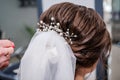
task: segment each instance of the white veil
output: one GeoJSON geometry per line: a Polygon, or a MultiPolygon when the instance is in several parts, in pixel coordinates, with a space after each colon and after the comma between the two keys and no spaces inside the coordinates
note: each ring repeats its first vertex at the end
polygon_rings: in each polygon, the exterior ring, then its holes
{"type": "Polygon", "coordinates": [[[70,47],[64,38],[58,34],[54,31],[41,32],[37,31],[33,37],[23,57],[21,61],[20,68],[19,76],[20,80],[74,80],[75,72],[76,59],[70,47]]]}

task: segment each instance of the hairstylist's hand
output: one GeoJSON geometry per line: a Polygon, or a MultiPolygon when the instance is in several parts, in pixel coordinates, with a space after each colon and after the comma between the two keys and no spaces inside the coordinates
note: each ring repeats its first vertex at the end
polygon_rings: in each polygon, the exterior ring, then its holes
{"type": "Polygon", "coordinates": [[[0,69],[2,69],[9,65],[10,55],[14,52],[14,48],[15,46],[13,42],[9,40],[0,40],[0,69]]]}

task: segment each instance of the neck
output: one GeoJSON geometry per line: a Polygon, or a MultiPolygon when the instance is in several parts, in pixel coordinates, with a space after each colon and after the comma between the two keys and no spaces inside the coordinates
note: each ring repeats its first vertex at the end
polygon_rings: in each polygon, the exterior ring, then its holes
{"type": "Polygon", "coordinates": [[[75,79],[76,80],[84,80],[84,75],[85,77],[86,71],[83,69],[81,69],[80,72],[76,72],[75,79]]]}
{"type": "Polygon", "coordinates": [[[83,68],[81,67],[77,72],[76,70],[75,76],[75,80],[84,80],[85,75],[90,72],[91,72],[91,68],[83,68]]]}
{"type": "Polygon", "coordinates": [[[92,72],[95,68],[97,64],[97,61],[94,65],[88,68],[80,67],[81,68],[76,68],[75,76],[75,80],[84,80],[85,75],[88,73],[92,72]]]}
{"type": "Polygon", "coordinates": [[[80,75],[76,75],[75,80],[84,80],[84,77],[80,75]]]}

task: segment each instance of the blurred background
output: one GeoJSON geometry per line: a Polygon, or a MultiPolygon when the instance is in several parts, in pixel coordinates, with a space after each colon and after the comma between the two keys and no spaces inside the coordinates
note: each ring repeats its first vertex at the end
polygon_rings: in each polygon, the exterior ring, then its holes
{"type": "Polygon", "coordinates": [[[15,50],[14,54],[11,57],[11,62],[9,66],[3,70],[0,71],[0,80],[18,80],[16,74],[18,71],[19,66],[21,57],[22,57],[26,49],[28,44],[29,44],[30,40],[34,33],[37,27],[36,23],[39,21],[39,17],[41,13],[51,6],[51,5],[56,3],[68,1],[66,2],[72,2],[76,4],[84,5],[88,7],[90,7],[96,10],[103,18],[106,23],[108,29],[111,35],[113,45],[112,46],[112,51],[110,57],[106,63],[108,63],[108,67],[107,69],[103,69],[103,68],[100,64],[102,63],[99,63],[96,69],[87,80],[95,80],[97,77],[97,80],[120,80],[120,73],[119,69],[120,65],[120,26],[120,0],[0,0],[0,39],[9,39],[15,42],[16,47],[15,50]],[[102,72],[102,76],[101,74],[102,72]]]}

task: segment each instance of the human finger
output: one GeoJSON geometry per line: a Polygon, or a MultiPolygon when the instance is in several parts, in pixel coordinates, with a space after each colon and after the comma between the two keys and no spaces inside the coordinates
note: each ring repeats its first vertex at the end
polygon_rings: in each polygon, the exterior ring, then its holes
{"type": "Polygon", "coordinates": [[[9,65],[9,61],[6,61],[0,65],[0,69],[3,69],[9,65]]]}
{"type": "Polygon", "coordinates": [[[3,55],[8,55],[9,53],[9,55],[13,53],[14,52],[14,48],[11,47],[7,48],[0,47],[0,56],[3,55]]]}
{"type": "Polygon", "coordinates": [[[7,53],[12,54],[14,52],[14,48],[12,47],[8,47],[10,48],[4,48],[6,54],[7,53]]]}
{"type": "Polygon", "coordinates": [[[13,42],[9,40],[0,40],[0,47],[13,47],[14,49],[15,46],[13,42]]]}
{"type": "Polygon", "coordinates": [[[4,63],[5,61],[9,61],[10,59],[10,57],[2,56],[0,58],[0,65],[4,63]]]}

